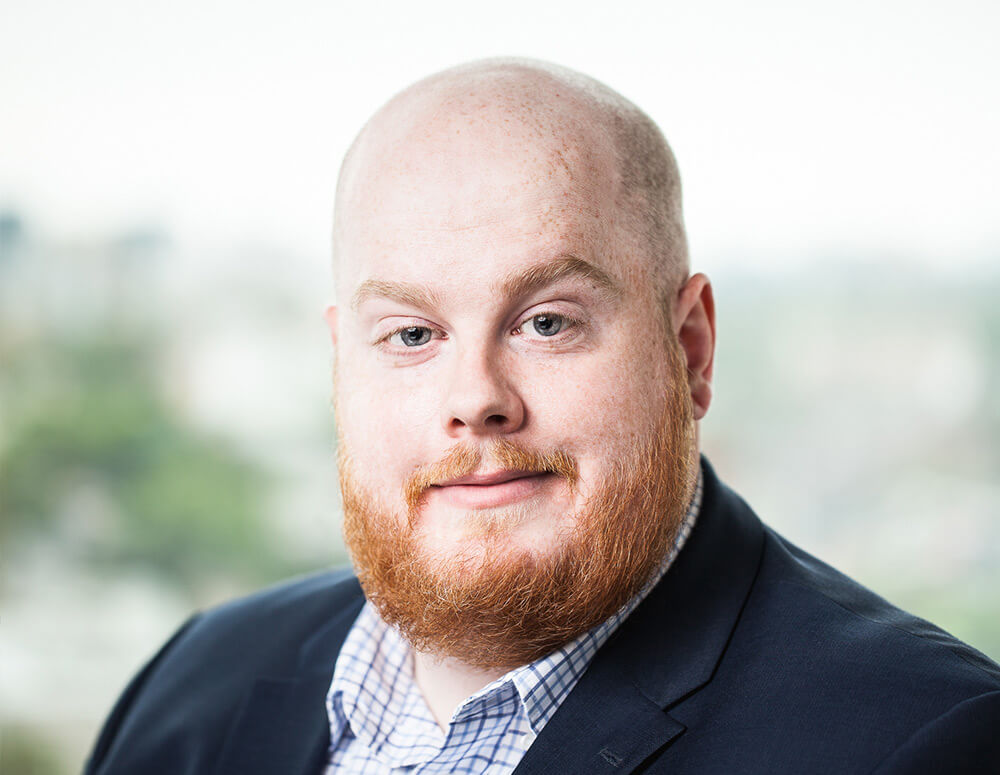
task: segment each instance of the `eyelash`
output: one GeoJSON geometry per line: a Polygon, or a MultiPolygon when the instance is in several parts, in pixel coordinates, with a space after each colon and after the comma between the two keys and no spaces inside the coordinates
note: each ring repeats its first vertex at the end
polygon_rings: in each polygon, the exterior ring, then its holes
{"type": "MultiPolygon", "coordinates": [[[[447,338],[447,334],[439,329],[435,327],[427,325],[404,325],[396,328],[381,336],[375,341],[375,345],[383,347],[389,346],[389,340],[393,337],[405,331],[412,329],[425,329],[430,331],[432,338],[444,339],[447,338]]],[[[405,349],[419,350],[419,347],[406,348],[403,344],[401,347],[405,349]]]]}
{"type": "MultiPolygon", "coordinates": [[[[567,333],[576,332],[583,326],[582,322],[566,314],[554,312],[541,311],[528,316],[511,329],[511,333],[521,334],[526,326],[533,320],[542,317],[558,318],[564,323],[560,331],[550,337],[539,336],[538,338],[543,341],[547,339],[557,341],[565,340],[567,333]]],[[[392,338],[405,331],[412,329],[425,329],[431,331],[431,338],[444,339],[448,338],[447,334],[440,329],[429,325],[403,325],[395,328],[379,337],[374,344],[382,349],[397,348],[399,352],[409,351],[418,352],[426,345],[408,347],[404,345],[395,345],[389,343],[392,338]]]]}
{"type": "Polygon", "coordinates": [[[569,334],[577,332],[583,326],[582,322],[566,314],[555,312],[542,311],[533,314],[525,319],[512,330],[520,333],[534,320],[541,317],[556,318],[560,319],[563,324],[559,331],[549,337],[538,334],[542,340],[559,341],[566,339],[569,334]]]}

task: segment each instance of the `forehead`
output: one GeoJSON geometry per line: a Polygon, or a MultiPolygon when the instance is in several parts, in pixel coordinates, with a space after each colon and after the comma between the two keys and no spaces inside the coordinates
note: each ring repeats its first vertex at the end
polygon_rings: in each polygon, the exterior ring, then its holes
{"type": "Polygon", "coordinates": [[[579,256],[624,280],[629,271],[627,258],[632,249],[620,206],[620,178],[614,150],[600,132],[581,124],[563,127],[563,135],[549,127],[508,121],[487,121],[478,116],[472,121],[452,121],[434,131],[409,125],[406,132],[391,132],[365,147],[338,206],[338,283],[348,295],[361,283],[371,279],[424,279],[429,275],[445,281],[472,281],[491,271],[501,275],[513,268],[568,253],[579,256]]]}

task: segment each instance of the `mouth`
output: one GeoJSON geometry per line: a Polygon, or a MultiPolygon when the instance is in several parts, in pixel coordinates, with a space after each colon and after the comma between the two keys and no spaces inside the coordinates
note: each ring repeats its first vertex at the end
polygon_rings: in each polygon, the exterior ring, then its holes
{"type": "Polygon", "coordinates": [[[509,470],[502,470],[493,472],[471,474],[433,485],[428,489],[428,494],[434,494],[453,506],[465,509],[480,509],[493,508],[512,504],[537,494],[555,478],[554,474],[546,472],[509,470]]]}

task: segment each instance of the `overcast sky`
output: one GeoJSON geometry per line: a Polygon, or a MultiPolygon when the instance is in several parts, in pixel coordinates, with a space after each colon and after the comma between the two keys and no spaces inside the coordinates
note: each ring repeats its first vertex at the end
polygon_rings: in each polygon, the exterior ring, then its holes
{"type": "Polygon", "coordinates": [[[344,150],[367,116],[393,93],[418,77],[464,60],[502,54],[541,57],[582,69],[632,98],[661,124],[680,160],[694,263],[772,268],[848,251],[970,268],[1000,254],[997,182],[1000,178],[1000,4],[992,0],[799,2],[724,0],[643,3],[522,0],[502,3],[428,2],[344,4],[330,0],[251,2],[247,0],[4,0],[0,13],[0,206],[16,207],[49,232],[69,237],[101,234],[128,225],[161,224],[182,242],[229,245],[261,243],[311,259],[327,254],[334,177],[344,150]]]}

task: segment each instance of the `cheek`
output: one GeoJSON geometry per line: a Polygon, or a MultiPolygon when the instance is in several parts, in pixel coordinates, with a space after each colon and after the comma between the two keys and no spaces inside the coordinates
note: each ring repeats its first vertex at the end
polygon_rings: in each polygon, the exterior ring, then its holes
{"type": "Polygon", "coordinates": [[[581,494],[588,497],[609,484],[615,463],[632,457],[639,446],[647,442],[662,415],[668,379],[665,354],[643,343],[629,345],[623,344],[603,349],[599,357],[571,362],[546,370],[544,380],[533,380],[529,401],[534,411],[538,440],[561,447],[576,458],[580,466],[581,494]]]}
{"type": "Polygon", "coordinates": [[[532,407],[539,426],[556,435],[562,429],[566,435],[589,445],[607,445],[612,449],[619,446],[623,440],[644,432],[655,422],[661,412],[666,388],[665,355],[647,348],[623,346],[605,348],[601,353],[552,365],[539,376],[527,382],[528,403],[532,407]]]}
{"type": "Polygon", "coordinates": [[[357,475],[370,485],[397,487],[415,467],[427,462],[425,446],[430,437],[429,430],[436,417],[431,397],[420,392],[412,385],[371,368],[347,368],[341,363],[338,373],[336,392],[336,409],[339,440],[356,464],[357,475]]]}

